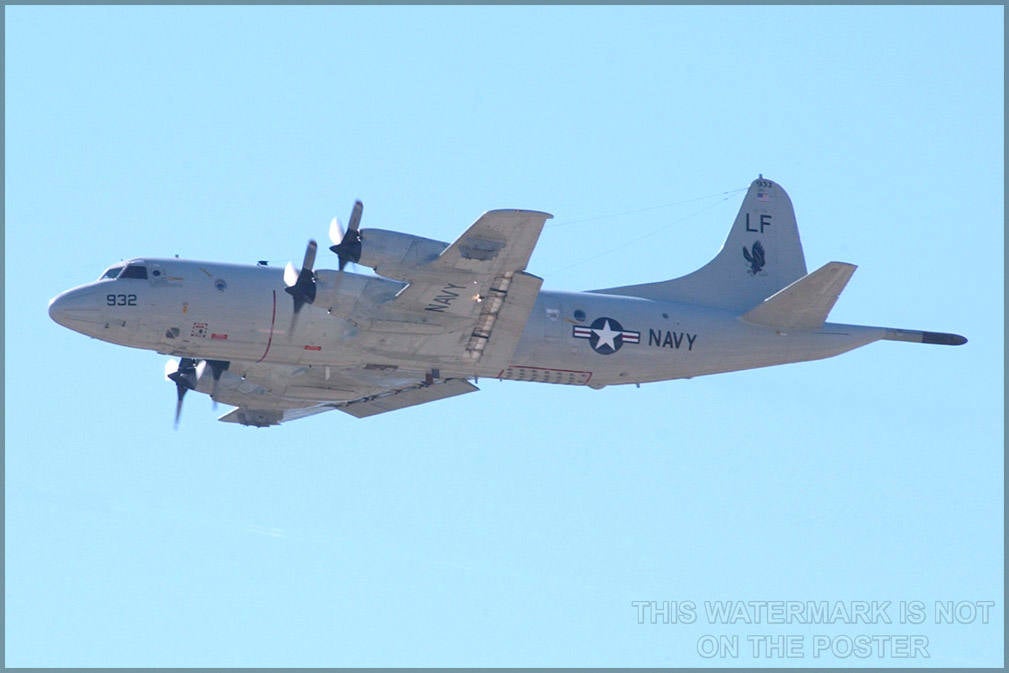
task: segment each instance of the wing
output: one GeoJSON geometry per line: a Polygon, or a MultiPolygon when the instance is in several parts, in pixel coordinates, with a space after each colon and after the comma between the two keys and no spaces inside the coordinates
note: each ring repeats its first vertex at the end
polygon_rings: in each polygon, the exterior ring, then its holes
{"type": "Polygon", "coordinates": [[[505,209],[486,212],[435,260],[424,268],[433,272],[444,273],[468,273],[481,276],[494,275],[502,272],[524,270],[535,246],[546,220],[553,217],[548,213],[526,210],[505,209]]]}
{"type": "Polygon", "coordinates": [[[404,334],[409,340],[406,345],[418,358],[445,366],[458,365],[469,371],[503,368],[512,357],[543,280],[524,271],[546,220],[553,216],[543,212],[523,210],[495,210],[486,213],[433,261],[417,269],[407,286],[382,308],[382,318],[375,323],[379,330],[404,334]]]}
{"type": "Polygon", "coordinates": [[[218,420],[260,427],[275,425],[336,409],[361,418],[479,390],[465,379],[434,379],[416,371],[405,371],[398,368],[363,365],[350,367],[316,366],[295,366],[233,361],[218,383],[214,397],[217,401],[238,407],[218,420]]]}

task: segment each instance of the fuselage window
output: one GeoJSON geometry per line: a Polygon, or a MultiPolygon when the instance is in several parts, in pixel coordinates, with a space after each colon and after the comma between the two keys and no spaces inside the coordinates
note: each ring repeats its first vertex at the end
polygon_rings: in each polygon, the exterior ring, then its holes
{"type": "Polygon", "coordinates": [[[127,278],[144,279],[148,278],[146,266],[137,265],[128,265],[119,277],[121,279],[127,278]]]}

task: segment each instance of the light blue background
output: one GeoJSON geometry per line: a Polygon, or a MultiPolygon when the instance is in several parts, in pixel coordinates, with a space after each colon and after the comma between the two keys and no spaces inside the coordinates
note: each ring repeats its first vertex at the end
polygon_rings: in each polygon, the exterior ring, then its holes
{"type": "Polygon", "coordinates": [[[1003,665],[1003,9],[999,7],[574,8],[230,7],[6,8],[6,62],[6,663],[11,666],[654,665],[1003,665]],[[335,412],[264,431],[218,423],[206,396],[188,396],[180,429],[171,430],[175,390],[162,376],[165,357],[87,339],[49,321],[45,305],[57,292],[94,279],[111,262],[144,255],[284,264],[362,197],[365,224],[451,241],[485,210],[505,206],[554,212],[528,268],[553,289],[584,289],[663,279],[692,271],[718,251],[746,186],[759,172],[781,183],[793,197],[810,269],[835,259],[860,265],[831,320],[964,333],[971,341],[960,349],[884,342],[826,361],[631,388],[585,389],[482,380],[480,393],[361,421],[335,412]],[[694,600],[719,600],[922,600],[931,607],[924,625],[792,627],[638,624],[632,601],[694,600]],[[929,660],[701,658],[695,648],[701,634],[925,633],[929,660]],[[934,625],[935,600],[996,600],[990,624],[934,625]]]}

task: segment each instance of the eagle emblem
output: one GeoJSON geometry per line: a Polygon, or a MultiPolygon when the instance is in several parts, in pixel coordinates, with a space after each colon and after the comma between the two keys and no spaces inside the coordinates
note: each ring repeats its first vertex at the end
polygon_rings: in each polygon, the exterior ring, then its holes
{"type": "Polygon", "coordinates": [[[766,260],[764,249],[760,241],[755,241],[750,250],[743,246],[743,256],[750,266],[748,272],[752,275],[756,275],[763,269],[766,260]]]}

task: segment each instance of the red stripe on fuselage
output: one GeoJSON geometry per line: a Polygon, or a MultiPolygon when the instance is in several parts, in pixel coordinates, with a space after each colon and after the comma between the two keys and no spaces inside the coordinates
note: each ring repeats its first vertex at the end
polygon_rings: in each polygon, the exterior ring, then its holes
{"type": "Polygon", "coordinates": [[[261,362],[266,358],[272,344],[276,315],[276,290],[273,290],[273,303],[271,319],[270,331],[266,348],[262,356],[256,362],[261,362]]]}

